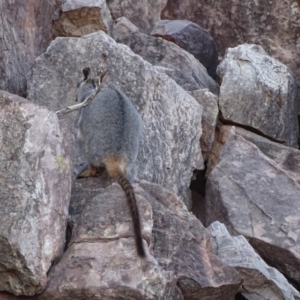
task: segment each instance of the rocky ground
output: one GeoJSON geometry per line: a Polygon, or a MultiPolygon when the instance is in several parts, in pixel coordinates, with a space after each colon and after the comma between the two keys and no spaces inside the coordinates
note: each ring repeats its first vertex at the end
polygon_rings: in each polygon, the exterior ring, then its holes
{"type": "Polygon", "coordinates": [[[151,1],[89,0],[0,1],[0,70],[1,137],[0,184],[0,300],[147,299],[175,300],[180,299],[223,300],[244,299],[253,300],[300,299],[300,162],[298,121],[300,93],[300,4],[294,0],[254,1],[155,0],[151,1]],[[95,74],[104,69],[109,70],[103,84],[120,89],[130,98],[143,119],[143,138],[134,172],[137,179],[134,186],[142,222],[142,232],[147,255],[145,260],[139,259],[135,251],[133,230],[124,192],[104,171],[99,177],[76,180],[76,174],[85,162],[75,139],[77,111],[58,117],[55,112],[75,103],[75,90],[81,76],[81,69],[88,66],[95,74]]]}

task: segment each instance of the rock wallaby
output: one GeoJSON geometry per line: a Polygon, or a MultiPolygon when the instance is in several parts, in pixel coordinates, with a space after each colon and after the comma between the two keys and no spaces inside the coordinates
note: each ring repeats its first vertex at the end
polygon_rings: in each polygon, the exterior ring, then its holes
{"type": "MultiPolygon", "coordinates": [[[[86,170],[79,174],[77,178],[87,177],[96,175],[98,167],[105,166],[110,176],[117,180],[125,193],[130,210],[133,223],[137,252],[140,257],[145,257],[145,252],[143,246],[140,219],[135,194],[131,182],[133,178],[132,174],[132,170],[138,155],[139,145],[142,134],[142,121],[141,117],[130,100],[120,91],[112,88],[104,87],[96,95],[89,105],[81,109],[78,124],[78,134],[77,138],[79,145],[83,151],[89,164],[89,169],[86,170]]],[[[87,97],[93,93],[100,78],[94,79],[90,78],[90,68],[83,68],[83,81],[77,86],[76,98],[78,102],[83,102],[87,97]]]]}

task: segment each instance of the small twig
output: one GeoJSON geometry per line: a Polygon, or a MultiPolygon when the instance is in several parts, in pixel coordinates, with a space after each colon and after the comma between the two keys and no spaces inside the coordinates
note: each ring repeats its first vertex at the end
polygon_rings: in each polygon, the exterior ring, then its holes
{"type": "Polygon", "coordinates": [[[84,107],[89,105],[92,100],[93,100],[96,95],[100,90],[101,89],[101,85],[97,85],[97,86],[93,93],[88,96],[84,101],[78,104],[71,106],[65,108],[56,112],[57,116],[60,116],[66,114],[84,107]]]}
{"type": "MultiPolygon", "coordinates": [[[[87,97],[84,101],[78,104],[71,106],[65,108],[56,112],[57,116],[60,116],[66,114],[84,107],[89,105],[90,103],[101,89],[103,80],[107,74],[109,70],[104,70],[106,71],[99,71],[97,75],[96,88],[92,94],[87,97]]],[[[87,72],[85,75],[86,78],[91,70],[88,68],[84,68],[83,71],[87,72]]]]}

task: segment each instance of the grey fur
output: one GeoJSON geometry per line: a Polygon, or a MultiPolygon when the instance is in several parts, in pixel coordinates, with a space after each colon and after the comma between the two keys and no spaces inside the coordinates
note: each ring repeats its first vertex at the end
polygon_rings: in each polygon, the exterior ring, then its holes
{"type": "MultiPolygon", "coordinates": [[[[91,168],[78,175],[84,177],[94,175],[95,167],[100,167],[105,165],[110,175],[114,177],[121,186],[125,193],[129,207],[133,223],[137,253],[140,257],[145,258],[146,256],[143,244],[141,225],[137,203],[133,188],[130,182],[134,179],[132,171],[138,154],[139,146],[142,134],[142,119],[132,103],[123,93],[118,90],[106,87],[101,89],[89,105],[82,108],[79,116],[77,139],[80,147],[83,151],[91,168]]],[[[84,68],[83,73],[84,77],[83,82],[79,84],[76,94],[77,100],[80,102],[84,101],[96,88],[96,80],[90,79],[90,68],[84,68]]],[[[101,76],[97,81],[100,85],[101,76]]]]}
{"type": "MultiPolygon", "coordinates": [[[[138,156],[139,145],[142,135],[142,119],[132,103],[123,93],[117,90],[105,87],[97,94],[89,106],[82,109],[80,115],[78,123],[78,134],[77,139],[81,148],[86,156],[86,160],[91,164],[95,166],[103,166],[102,162],[105,156],[113,154],[120,155],[124,158],[127,163],[126,170],[126,174],[129,180],[132,180],[132,169],[138,156]]],[[[89,79],[80,84],[77,90],[76,96],[78,101],[82,102],[86,97],[92,93],[95,88],[94,80],[89,79]]]]}

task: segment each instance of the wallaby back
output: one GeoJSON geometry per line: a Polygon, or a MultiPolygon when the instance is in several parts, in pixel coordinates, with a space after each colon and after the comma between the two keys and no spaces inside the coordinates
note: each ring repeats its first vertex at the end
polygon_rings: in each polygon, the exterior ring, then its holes
{"type": "MultiPolygon", "coordinates": [[[[130,182],[133,177],[132,171],[138,155],[139,145],[142,135],[142,119],[132,103],[123,93],[115,89],[106,87],[101,89],[89,105],[81,109],[80,116],[78,122],[78,129],[77,140],[81,149],[84,153],[92,171],[93,172],[85,171],[81,177],[87,177],[95,173],[95,167],[105,166],[110,176],[116,179],[121,186],[125,193],[132,217],[133,224],[138,255],[144,258],[145,254],[143,246],[139,213],[133,188],[130,182]]],[[[80,102],[84,101],[96,88],[96,80],[89,78],[89,69],[85,68],[84,79],[78,86],[76,94],[77,100],[80,102]]]]}

